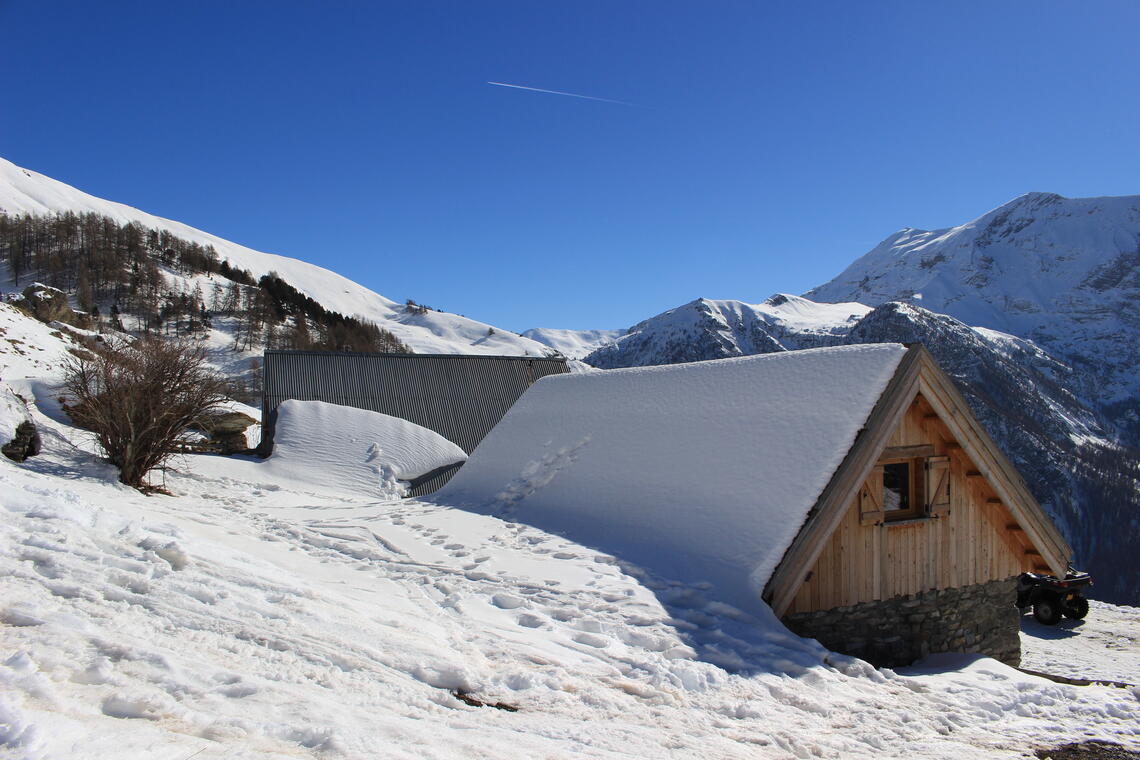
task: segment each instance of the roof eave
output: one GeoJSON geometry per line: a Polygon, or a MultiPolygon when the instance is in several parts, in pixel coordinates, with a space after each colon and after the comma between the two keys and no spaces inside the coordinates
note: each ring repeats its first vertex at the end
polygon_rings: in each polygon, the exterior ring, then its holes
{"type": "Polygon", "coordinates": [[[910,346],[872,410],[849,451],[820,495],[800,530],[766,585],[764,595],[777,615],[782,615],[790,605],[803,580],[824,548],[827,540],[842,521],[846,506],[870,472],[891,434],[905,415],[910,400],[918,390],[919,354],[915,346],[910,346]]]}
{"type": "Polygon", "coordinates": [[[848,453],[823,491],[765,588],[764,596],[778,617],[784,614],[831,536],[842,521],[846,510],[917,393],[921,391],[986,479],[1054,573],[1063,578],[1072,550],[1035,499],[1019,474],[974,415],[952,379],[942,371],[929,351],[920,343],[910,345],[848,453]]]}

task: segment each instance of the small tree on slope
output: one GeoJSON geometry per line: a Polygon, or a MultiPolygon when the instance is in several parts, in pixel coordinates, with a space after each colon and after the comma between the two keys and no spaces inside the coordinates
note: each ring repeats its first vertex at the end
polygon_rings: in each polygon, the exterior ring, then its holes
{"type": "Polygon", "coordinates": [[[172,454],[177,439],[194,420],[220,403],[225,397],[226,382],[206,365],[204,349],[187,343],[145,336],[129,346],[108,349],[90,357],[70,360],[65,368],[64,388],[69,398],[67,411],[77,424],[94,432],[98,443],[113,464],[120,468],[120,481],[143,491],[157,490],[143,481],[148,472],[163,465],[172,454]]]}

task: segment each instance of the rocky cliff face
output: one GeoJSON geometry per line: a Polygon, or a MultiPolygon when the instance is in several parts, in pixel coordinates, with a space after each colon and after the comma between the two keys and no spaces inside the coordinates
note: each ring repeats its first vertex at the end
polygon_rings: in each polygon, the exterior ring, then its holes
{"type": "Polygon", "coordinates": [[[1030,341],[988,329],[971,327],[956,319],[903,302],[889,302],[872,309],[855,304],[818,304],[801,297],[778,295],[758,305],[700,299],[641,323],[616,342],[587,356],[587,363],[606,368],[674,363],[831,345],[890,342],[921,342],[929,348],[947,373],[956,380],[975,413],[1024,476],[1031,489],[1074,547],[1077,563],[1095,574],[1099,597],[1135,604],[1140,583],[1140,564],[1129,547],[1140,544],[1140,506],[1138,499],[1140,458],[1114,443],[1117,433],[1098,410],[1086,402],[1073,388],[1082,386],[1081,370],[1030,341]]]}

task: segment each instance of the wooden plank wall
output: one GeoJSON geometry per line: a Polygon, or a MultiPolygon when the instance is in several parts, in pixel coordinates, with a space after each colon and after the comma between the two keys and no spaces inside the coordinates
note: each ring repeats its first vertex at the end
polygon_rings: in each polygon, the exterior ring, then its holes
{"type": "Polygon", "coordinates": [[[939,588],[956,587],[1009,577],[1033,568],[1033,558],[1022,543],[1010,514],[1001,504],[993,503],[992,493],[920,395],[888,443],[889,447],[933,444],[936,454],[951,456],[951,506],[949,516],[861,526],[857,496],[850,504],[840,526],[836,529],[788,610],[788,614],[833,608],[939,588]]]}

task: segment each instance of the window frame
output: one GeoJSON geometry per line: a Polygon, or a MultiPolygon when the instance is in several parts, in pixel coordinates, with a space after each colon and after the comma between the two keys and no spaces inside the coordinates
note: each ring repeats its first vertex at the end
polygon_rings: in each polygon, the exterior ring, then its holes
{"type": "Polygon", "coordinates": [[[925,457],[907,457],[881,460],[877,464],[876,471],[879,467],[883,467],[883,492],[882,509],[884,522],[897,522],[922,518],[927,516],[925,485],[925,457]],[[908,506],[904,509],[886,510],[886,466],[907,464],[907,484],[908,506]]]}
{"type": "Polygon", "coordinates": [[[877,461],[871,473],[858,492],[857,503],[860,525],[897,524],[918,520],[942,518],[950,515],[951,459],[948,455],[934,453],[933,446],[924,447],[920,453],[912,453],[913,449],[895,456],[887,455],[877,461]],[[886,510],[886,468],[894,464],[907,464],[908,509],[886,510]]]}

